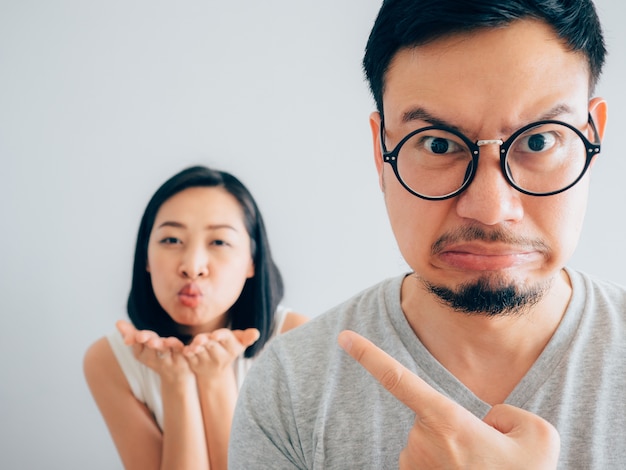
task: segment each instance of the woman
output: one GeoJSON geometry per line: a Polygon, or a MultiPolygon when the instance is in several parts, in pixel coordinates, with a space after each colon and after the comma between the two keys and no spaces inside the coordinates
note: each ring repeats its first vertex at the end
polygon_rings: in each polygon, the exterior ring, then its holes
{"type": "Polygon", "coordinates": [[[252,196],[239,180],[227,173],[196,166],[182,171],[165,182],[152,197],[141,220],[135,254],[132,284],[128,302],[128,314],[133,324],[119,320],[116,332],[95,342],[86,353],[84,361],[85,376],[93,396],[105,420],[126,469],[189,468],[226,468],[229,433],[238,390],[253,359],[273,335],[284,332],[306,321],[305,317],[278,306],[283,294],[282,278],[272,259],[262,217],[252,196]]]}

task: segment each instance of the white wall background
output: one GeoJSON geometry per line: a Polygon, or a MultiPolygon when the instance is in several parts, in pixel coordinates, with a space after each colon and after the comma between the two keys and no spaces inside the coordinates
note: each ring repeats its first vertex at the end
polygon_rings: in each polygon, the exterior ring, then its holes
{"type": "MultiPolygon", "coordinates": [[[[381,0],[278,0],[233,2],[189,0],[174,2],[138,0],[80,1],[0,0],[0,340],[0,467],[8,469],[112,469],[121,467],[113,444],[83,380],[81,365],[84,350],[93,340],[112,330],[115,320],[124,316],[136,233],[142,211],[153,191],[170,175],[188,165],[200,163],[231,171],[240,177],[257,198],[266,219],[276,259],[287,281],[286,303],[311,317],[380,279],[405,269],[389,230],[371,156],[368,114],[374,108],[360,70],[362,51],[381,0]]],[[[594,171],[588,220],[573,266],[626,284],[625,155],[619,137],[626,130],[624,82],[626,75],[626,37],[622,22],[626,8],[617,0],[598,0],[611,55],[598,92],[609,100],[611,115],[604,151],[594,171]]]]}

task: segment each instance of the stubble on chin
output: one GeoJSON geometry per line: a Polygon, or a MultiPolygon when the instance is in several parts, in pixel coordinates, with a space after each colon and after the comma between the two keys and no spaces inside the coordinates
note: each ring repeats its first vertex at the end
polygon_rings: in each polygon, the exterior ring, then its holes
{"type": "Polygon", "coordinates": [[[490,317],[513,315],[521,315],[528,311],[541,300],[549,289],[551,284],[550,280],[538,282],[532,285],[519,285],[512,281],[485,276],[463,284],[455,288],[434,284],[422,278],[418,278],[428,292],[434,295],[440,303],[460,313],[471,315],[480,315],[490,317]]]}
{"type": "MultiPolygon", "coordinates": [[[[432,283],[425,279],[418,278],[427,291],[434,295],[440,303],[458,312],[473,315],[481,315],[491,317],[509,315],[519,315],[528,311],[541,300],[550,288],[552,280],[541,280],[531,284],[526,284],[507,278],[504,274],[490,273],[452,288],[442,285],[432,283]]],[[[536,251],[549,258],[551,249],[542,239],[521,236],[503,228],[488,230],[482,227],[470,226],[461,227],[442,236],[431,246],[431,255],[436,256],[452,244],[463,242],[481,241],[491,243],[501,243],[516,247],[520,250],[536,251]]]]}

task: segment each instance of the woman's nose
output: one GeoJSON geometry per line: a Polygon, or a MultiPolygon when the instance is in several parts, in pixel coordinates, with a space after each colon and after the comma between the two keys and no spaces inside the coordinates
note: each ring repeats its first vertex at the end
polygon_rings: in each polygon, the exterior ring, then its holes
{"type": "Polygon", "coordinates": [[[199,278],[207,276],[209,272],[208,265],[209,259],[208,255],[204,250],[198,249],[194,249],[185,253],[180,266],[180,273],[184,278],[193,279],[199,278]]]}

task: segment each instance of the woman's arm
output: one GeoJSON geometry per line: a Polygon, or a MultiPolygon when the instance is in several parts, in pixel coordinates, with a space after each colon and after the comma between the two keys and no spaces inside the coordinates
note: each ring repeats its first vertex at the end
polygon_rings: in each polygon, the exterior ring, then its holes
{"type": "Polygon", "coordinates": [[[195,377],[183,352],[185,348],[182,342],[175,337],[161,338],[155,332],[147,330],[137,331],[132,324],[120,320],[116,325],[123,336],[126,344],[132,346],[134,357],[159,375],[161,384],[161,395],[163,407],[163,440],[161,469],[209,469],[209,456],[204,429],[200,402],[195,377]]]}
{"type": "Polygon", "coordinates": [[[179,371],[184,369],[185,373],[161,373],[161,389],[163,404],[163,438],[162,469],[200,469],[205,470],[209,468],[209,458],[202,416],[202,411],[195,377],[189,368],[186,358],[182,355],[182,351],[174,351],[164,354],[158,359],[169,366],[176,365],[173,369],[179,371]]]}
{"type": "Polygon", "coordinates": [[[159,469],[161,464],[162,442],[162,434],[151,413],[146,406],[135,398],[106,338],[101,338],[92,345],[86,352],[83,365],[85,377],[94,399],[103,417],[126,470],[143,469],[159,469]]]}
{"type": "Polygon", "coordinates": [[[198,379],[198,390],[202,412],[211,469],[216,470],[227,470],[229,440],[235,406],[238,394],[234,371],[230,368],[224,372],[223,377],[203,378],[198,379]]]}
{"type": "Polygon", "coordinates": [[[238,394],[238,390],[232,363],[244,350],[258,339],[259,335],[258,330],[254,329],[232,331],[228,329],[219,329],[210,334],[196,335],[191,345],[187,347],[187,357],[190,365],[196,376],[196,382],[198,387],[211,469],[216,470],[226,469],[228,458],[228,445],[234,410],[238,394]]]}
{"type": "Polygon", "coordinates": [[[131,339],[125,334],[126,344],[132,344],[136,359],[154,369],[161,376],[161,390],[163,406],[163,434],[149,409],[135,398],[106,338],[100,339],[90,347],[85,356],[84,365],[85,375],[93,396],[104,418],[126,470],[173,468],[179,469],[208,468],[208,455],[195,379],[180,351],[176,351],[171,341],[151,338],[162,349],[158,350],[145,343],[135,342],[134,333],[149,333],[134,331],[131,339]]]}

